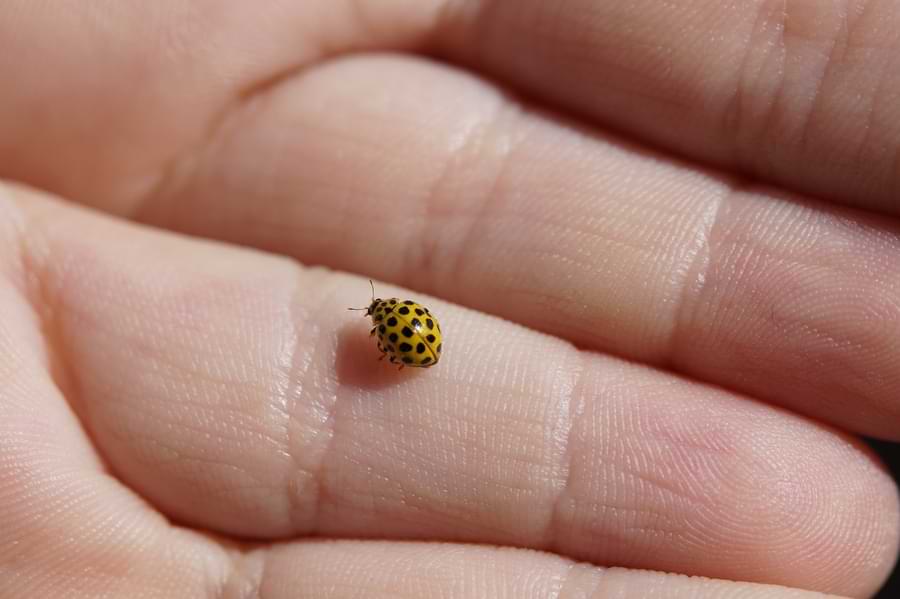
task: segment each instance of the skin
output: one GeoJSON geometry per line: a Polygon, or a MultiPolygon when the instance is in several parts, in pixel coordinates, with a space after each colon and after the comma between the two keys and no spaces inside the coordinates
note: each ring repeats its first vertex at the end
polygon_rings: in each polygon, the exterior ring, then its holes
{"type": "Polygon", "coordinates": [[[49,2],[6,0],[0,7],[0,280],[0,597],[195,597],[216,599],[390,597],[769,597],[871,596],[893,566],[899,541],[895,484],[855,435],[900,439],[900,69],[900,6],[886,2],[756,1],[320,0],[253,3],[236,0],[49,2]],[[379,361],[366,324],[345,309],[368,300],[371,276],[379,296],[416,298],[440,317],[446,345],[439,367],[398,371],[379,361]]]}

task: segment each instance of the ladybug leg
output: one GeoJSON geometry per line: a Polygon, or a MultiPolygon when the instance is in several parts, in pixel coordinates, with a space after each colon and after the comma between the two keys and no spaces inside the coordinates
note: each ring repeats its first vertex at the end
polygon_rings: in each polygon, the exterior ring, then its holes
{"type": "MultiPolygon", "coordinates": [[[[378,344],[378,349],[382,352],[378,359],[380,361],[384,359],[385,357],[389,355],[386,349],[382,344],[380,341],[378,344]]],[[[393,356],[389,359],[393,362],[393,356]]]]}
{"type": "Polygon", "coordinates": [[[370,332],[370,336],[374,336],[376,332],[377,328],[378,327],[373,327],[370,332]]]}

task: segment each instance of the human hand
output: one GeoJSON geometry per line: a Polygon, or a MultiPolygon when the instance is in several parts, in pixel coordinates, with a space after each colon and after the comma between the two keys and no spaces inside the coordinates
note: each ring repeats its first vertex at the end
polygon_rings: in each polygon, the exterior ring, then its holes
{"type": "Polygon", "coordinates": [[[13,184],[0,191],[0,352],[0,597],[83,597],[650,597],[807,597],[803,589],[854,596],[872,594],[892,566],[899,534],[895,485],[853,433],[900,439],[900,226],[897,106],[900,72],[892,66],[900,13],[885,3],[838,11],[823,3],[360,0],[57,3],[9,0],[0,7],[0,176],[54,193],[66,203],[13,184]],[[345,307],[366,304],[369,276],[411,289],[376,282],[378,293],[420,299],[441,317],[446,350],[438,368],[398,372],[378,361],[365,324],[345,307]],[[688,578],[641,569],[718,578],[688,578]]]}

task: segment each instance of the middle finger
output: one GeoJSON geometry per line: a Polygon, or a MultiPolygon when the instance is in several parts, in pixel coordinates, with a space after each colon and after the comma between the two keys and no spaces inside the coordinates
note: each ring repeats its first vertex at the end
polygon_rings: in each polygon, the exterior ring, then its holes
{"type": "Polygon", "coordinates": [[[900,230],[893,221],[752,188],[535,112],[527,112],[484,82],[422,61],[370,57],[339,62],[285,83],[240,112],[200,156],[185,163],[164,193],[149,200],[141,217],[156,224],[276,251],[313,263],[375,275],[544,330],[590,348],[664,366],[777,403],[864,434],[900,439],[900,285],[900,230]]]}

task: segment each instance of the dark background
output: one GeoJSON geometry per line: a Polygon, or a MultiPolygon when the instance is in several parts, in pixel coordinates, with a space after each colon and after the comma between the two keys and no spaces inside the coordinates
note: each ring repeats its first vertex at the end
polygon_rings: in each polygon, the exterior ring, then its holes
{"type": "MultiPolygon", "coordinates": [[[[890,470],[892,475],[896,481],[900,480],[900,444],[882,442],[871,440],[867,440],[883,459],[890,470]]],[[[900,570],[895,566],[894,570],[889,580],[879,593],[876,595],[877,599],[900,599],[900,570]]]]}

